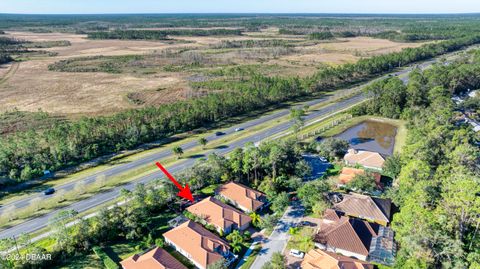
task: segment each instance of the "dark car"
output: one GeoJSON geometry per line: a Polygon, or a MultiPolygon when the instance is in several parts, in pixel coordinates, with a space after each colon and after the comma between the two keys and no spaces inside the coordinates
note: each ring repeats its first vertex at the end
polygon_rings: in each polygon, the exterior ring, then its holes
{"type": "Polygon", "coordinates": [[[55,189],[54,188],[50,188],[44,191],[44,195],[50,195],[54,193],[55,191],[55,189]]]}
{"type": "Polygon", "coordinates": [[[219,131],[214,134],[217,136],[221,136],[225,134],[226,133],[222,132],[219,131]]]}

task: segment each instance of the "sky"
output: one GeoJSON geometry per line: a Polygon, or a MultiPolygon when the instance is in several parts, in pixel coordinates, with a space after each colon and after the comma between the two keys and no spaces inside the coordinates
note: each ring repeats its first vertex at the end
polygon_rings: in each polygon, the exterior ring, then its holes
{"type": "Polygon", "coordinates": [[[49,14],[92,14],[115,13],[473,13],[480,12],[480,0],[0,0],[0,13],[49,14]]]}

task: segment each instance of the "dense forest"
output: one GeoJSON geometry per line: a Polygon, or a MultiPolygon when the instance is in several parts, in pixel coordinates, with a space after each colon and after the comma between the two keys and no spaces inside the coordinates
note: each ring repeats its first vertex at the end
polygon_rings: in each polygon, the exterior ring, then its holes
{"type": "Polygon", "coordinates": [[[230,29],[210,29],[206,30],[202,29],[190,29],[186,30],[178,29],[173,30],[120,30],[110,31],[92,32],[88,33],[88,38],[93,39],[114,39],[137,40],[164,40],[168,39],[168,36],[220,36],[242,35],[242,32],[240,30],[230,29]]]}
{"type": "Polygon", "coordinates": [[[176,134],[211,124],[223,119],[278,104],[285,101],[361,81],[373,76],[416,61],[423,60],[462,48],[480,42],[480,36],[471,37],[439,42],[412,49],[406,49],[401,52],[378,56],[361,60],[355,64],[324,68],[314,76],[308,79],[269,77],[256,74],[252,75],[250,80],[238,82],[236,86],[218,93],[210,94],[203,97],[161,106],[123,112],[112,116],[85,118],[72,122],[61,123],[45,131],[32,130],[0,138],[0,175],[11,178],[13,183],[28,180],[41,174],[44,169],[55,171],[63,167],[80,163],[105,154],[135,147],[143,143],[154,141],[176,134]]]}
{"type": "Polygon", "coordinates": [[[248,31],[257,31],[270,27],[278,27],[283,34],[306,35],[317,32],[330,32],[337,37],[368,36],[388,38],[392,40],[409,42],[455,38],[474,35],[480,26],[480,20],[478,14],[465,14],[461,16],[451,15],[391,15],[387,17],[383,15],[362,15],[316,14],[308,15],[294,14],[286,15],[270,14],[266,15],[230,14],[224,14],[198,15],[194,14],[176,15],[147,14],[137,15],[133,14],[117,15],[26,15],[0,14],[0,30],[9,29],[20,29],[38,32],[73,32],[84,33],[114,29],[139,28],[209,28],[213,27],[222,28],[232,27],[237,28],[242,28],[248,31]]]}
{"type": "Polygon", "coordinates": [[[397,78],[380,81],[367,88],[366,92],[372,96],[372,101],[352,110],[356,115],[369,114],[408,120],[409,129],[407,143],[399,159],[402,168],[399,173],[393,175],[395,179],[393,187],[388,194],[400,208],[400,212],[395,215],[392,224],[400,248],[396,260],[396,268],[480,268],[480,170],[478,164],[480,160],[480,151],[476,145],[478,138],[469,125],[459,119],[460,112],[452,100],[453,94],[480,87],[478,76],[480,70],[479,51],[474,56],[448,65],[438,64],[424,71],[417,70],[410,75],[409,84],[405,85],[397,78]]]}

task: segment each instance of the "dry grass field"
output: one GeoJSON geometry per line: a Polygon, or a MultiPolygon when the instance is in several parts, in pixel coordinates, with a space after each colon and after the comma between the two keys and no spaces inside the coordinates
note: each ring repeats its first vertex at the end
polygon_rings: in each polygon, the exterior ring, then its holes
{"type": "Polygon", "coordinates": [[[304,76],[312,74],[322,65],[335,65],[354,62],[361,58],[400,50],[406,47],[418,47],[422,43],[398,43],[387,40],[362,37],[341,39],[325,42],[307,40],[301,36],[282,36],[274,29],[267,29],[260,33],[247,33],[243,36],[225,37],[176,37],[172,40],[164,41],[92,40],[87,39],[85,35],[57,33],[8,32],[9,36],[28,41],[51,41],[68,40],[72,46],[47,48],[42,50],[56,52],[55,56],[46,56],[33,57],[18,64],[0,66],[0,112],[16,109],[24,111],[34,112],[40,110],[61,116],[74,117],[89,115],[108,114],[131,108],[166,103],[187,98],[192,92],[191,82],[200,77],[208,77],[212,70],[217,70],[222,67],[251,65],[270,75],[293,75],[304,76]],[[97,72],[66,72],[50,71],[48,66],[70,58],[78,65],[101,64],[102,58],[96,62],[89,62],[87,57],[100,56],[121,56],[124,55],[141,55],[145,59],[137,62],[140,67],[130,64],[117,73],[97,72]],[[237,48],[216,48],[223,41],[272,40],[281,40],[289,44],[288,48],[271,48],[259,47],[237,48]],[[189,57],[201,57],[200,64],[194,66],[184,59],[185,55],[189,57]],[[180,60],[164,56],[165,50],[178,56],[180,60]]]}

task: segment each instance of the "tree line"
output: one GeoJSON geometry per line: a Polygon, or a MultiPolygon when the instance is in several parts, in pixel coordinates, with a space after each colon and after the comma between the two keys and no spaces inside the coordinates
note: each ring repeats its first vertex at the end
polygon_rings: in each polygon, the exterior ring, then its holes
{"type": "Polygon", "coordinates": [[[290,47],[294,46],[290,42],[286,40],[276,39],[267,39],[263,40],[223,40],[218,44],[213,45],[212,47],[217,49],[234,48],[240,48],[273,47],[290,47]]]}
{"type": "Polygon", "coordinates": [[[405,49],[400,52],[363,59],[356,63],[337,67],[330,67],[323,69],[308,79],[272,77],[255,74],[248,80],[237,83],[219,93],[212,93],[202,97],[160,106],[127,111],[111,116],[84,118],[70,122],[61,123],[46,130],[31,130],[0,138],[0,175],[12,179],[12,184],[39,176],[46,169],[54,171],[70,165],[75,165],[102,155],[136,147],[144,143],[155,141],[179,133],[210,125],[223,119],[279,104],[285,101],[362,81],[373,76],[416,61],[427,59],[480,42],[480,36],[465,38],[425,45],[419,48],[405,49]]]}
{"type": "Polygon", "coordinates": [[[25,50],[21,47],[21,42],[18,40],[12,38],[4,37],[0,37],[0,64],[4,64],[13,61],[13,57],[10,55],[14,54],[12,53],[21,52],[25,50]]]}
{"type": "Polygon", "coordinates": [[[201,29],[174,29],[170,30],[120,30],[108,31],[88,32],[88,38],[93,39],[112,39],[135,40],[167,40],[169,36],[233,36],[231,35],[237,36],[242,35],[242,31],[237,29],[207,29],[209,30],[201,29]]]}
{"type": "Polygon", "coordinates": [[[315,32],[308,35],[308,38],[312,40],[331,40],[335,38],[335,37],[331,32],[327,31],[325,32],[315,32]]]}

